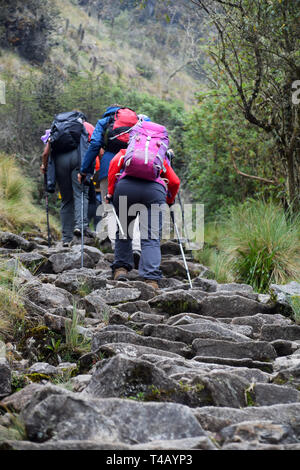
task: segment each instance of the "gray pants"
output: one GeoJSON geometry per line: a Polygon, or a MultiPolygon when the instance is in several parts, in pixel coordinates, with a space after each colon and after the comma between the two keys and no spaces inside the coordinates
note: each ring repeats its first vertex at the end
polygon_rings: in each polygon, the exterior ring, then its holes
{"type": "Polygon", "coordinates": [[[160,243],[162,230],[162,212],[157,210],[157,206],[164,207],[166,200],[166,190],[161,184],[154,182],[130,177],[126,177],[117,183],[114,195],[113,202],[116,212],[119,217],[123,227],[124,213],[122,213],[122,202],[121,197],[126,195],[128,211],[126,215],[127,229],[127,238],[123,239],[119,237],[119,229],[117,230],[115,246],[115,257],[112,266],[113,272],[118,268],[123,267],[129,271],[133,268],[132,238],[132,230],[130,231],[130,226],[132,229],[133,222],[136,217],[135,215],[128,215],[133,207],[133,205],[140,205],[141,207],[139,218],[140,222],[141,244],[141,254],[139,266],[139,276],[145,279],[159,279],[163,276],[160,269],[161,257],[160,243]]]}
{"type": "Polygon", "coordinates": [[[83,223],[84,229],[88,227],[88,186],[80,185],[77,179],[77,175],[79,171],[79,155],[77,149],[64,154],[55,155],[55,165],[56,177],[61,197],[61,207],[60,211],[62,230],[62,242],[70,242],[73,238],[73,233],[75,228],[81,229],[82,189],[83,191],[83,223]]]}

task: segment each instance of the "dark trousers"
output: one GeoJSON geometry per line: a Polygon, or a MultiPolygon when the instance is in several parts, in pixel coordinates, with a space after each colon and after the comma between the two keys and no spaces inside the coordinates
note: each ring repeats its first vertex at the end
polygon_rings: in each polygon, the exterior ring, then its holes
{"type": "Polygon", "coordinates": [[[79,171],[78,156],[77,148],[76,150],[63,154],[55,155],[55,169],[57,182],[62,199],[60,212],[62,228],[62,238],[63,242],[70,242],[73,238],[73,232],[74,228],[81,228],[81,217],[82,195],[82,189],[83,193],[84,215],[83,220],[84,228],[88,227],[88,219],[87,215],[88,211],[88,186],[80,185],[77,179],[77,175],[79,171]]]}
{"type": "Polygon", "coordinates": [[[166,207],[166,189],[159,183],[131,177],[125,177],[119,181],[116,185],[113,201],[113,204],[127,238],[123,240],[117,227],[115,250],[115,257],[112,266],[113,271],[119,267],[123,267],[129,271],[133,268],[132,239],[134,221],[138,212],[139,216],[141,238],[141,254],[139,266],[139,274],[142,278],[149,279],[159,279],[163,276],[160,269],[161,257],[160,242],[161,238],[163,213],[166,207]]]}

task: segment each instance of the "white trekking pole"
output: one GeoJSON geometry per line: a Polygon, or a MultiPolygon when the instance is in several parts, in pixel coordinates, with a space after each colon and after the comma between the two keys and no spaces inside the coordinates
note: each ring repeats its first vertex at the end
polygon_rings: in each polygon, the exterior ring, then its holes
{"type": "Polygon", "coordinates": [[[177,238],[179,243],[182,256],[184,264],[186,270],[189,283],[191,290],[193,287],[186,259],[183,248],[181,240],[179,234],[178,228],[176,223],[174,213],[171,209],[170,213],[173,224],[176,232],[177,238]]]}
{"type": "Polygon", "coordinates": [[[81,268],[83,268],[84,260],[84,187],[82,182],[81,195],[81,268]]]}
{"type": "Polygon", "coordinates": [[[113,205],[112,204],[113,212],[115,217],[120,231],[123,238],[125,238],[125,234],[123,229],[119,218],[116,213],[116,211],[113,205]]]}

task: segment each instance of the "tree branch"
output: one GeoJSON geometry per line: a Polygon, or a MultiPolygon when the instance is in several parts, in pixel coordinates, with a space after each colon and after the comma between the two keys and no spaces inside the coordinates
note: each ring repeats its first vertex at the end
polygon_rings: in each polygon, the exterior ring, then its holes
{"type": "Polygon", "coordinates": [[[275,186],[279,186],[282,184],[277,180],[271,180],[264,178],[252,175],[247,174],[243,172],[238,169],[233,155],[231,151],[230,153],[231,159],[235,170],[239,175],[252,179],[268,184],[277,185],[275,186]]]}

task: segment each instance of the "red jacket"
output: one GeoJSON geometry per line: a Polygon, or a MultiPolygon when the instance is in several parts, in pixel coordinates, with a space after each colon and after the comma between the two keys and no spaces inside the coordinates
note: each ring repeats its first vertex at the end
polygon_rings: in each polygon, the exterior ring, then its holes
{"type": "MultiPolygon", "coordinates": [[[[93,125],[86,121],[84,123],[85,128],[88,133],[88,140],[90,143],[91,138],[95,128],[93,125]]],[[[99,154],[96,158],[95,171],[98,171],[100,168],[100,163],[99,154]]]]}
{"type": "MultiPolygon", "coordinates": [[[[109,166],[108,177],[108,194],[112,196],[114,192],[115,185],[117,181],[117,177],[122,169],[124,156],[126,152],[126,149],[122,149],[117,153],[111,161],[109,166]]],[[[165,159],[164,166],[166,172],[162,174],[164,179],[168,180],[167,187],[167,196],[166,201],[169,205],[173,203],[178,192],[180,185],[180,180],[170,165],[169,165],[165,159]]]]}

